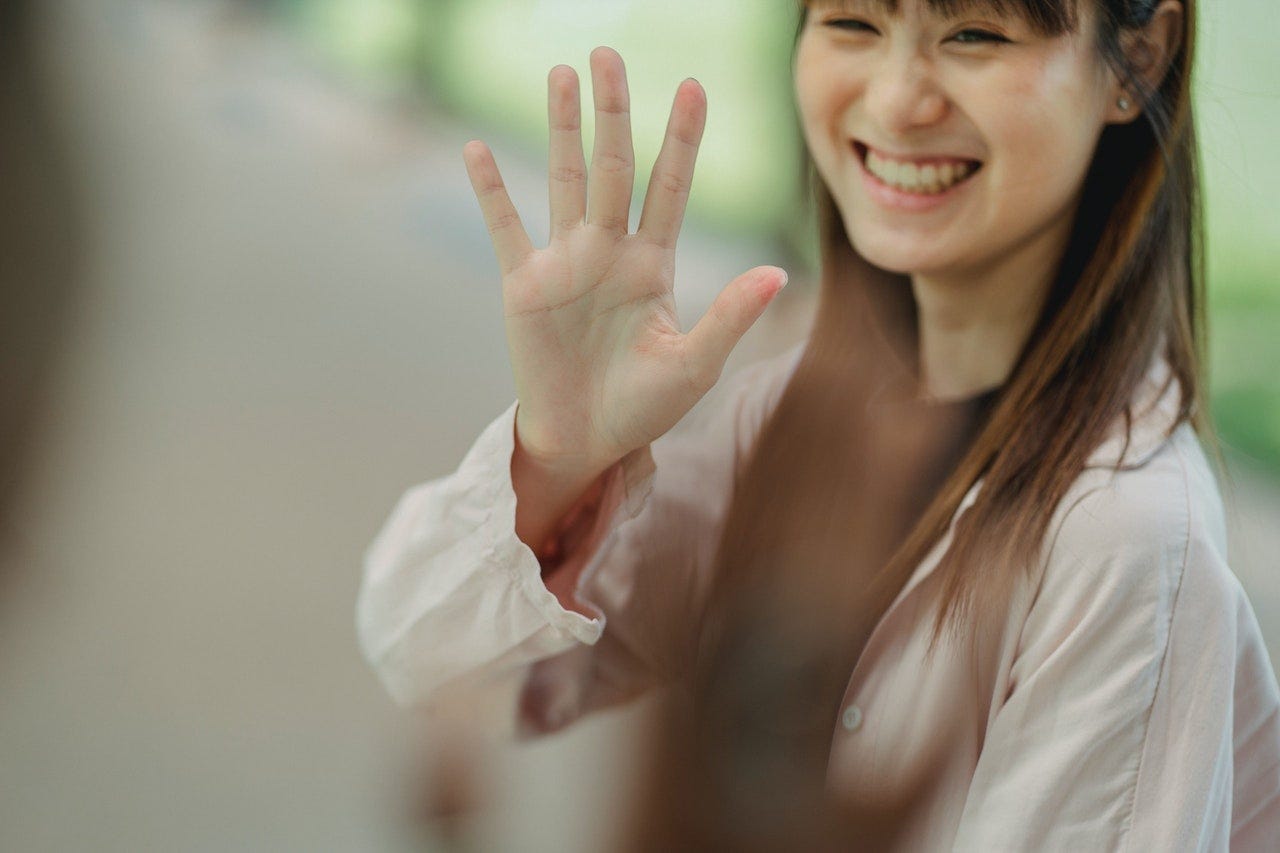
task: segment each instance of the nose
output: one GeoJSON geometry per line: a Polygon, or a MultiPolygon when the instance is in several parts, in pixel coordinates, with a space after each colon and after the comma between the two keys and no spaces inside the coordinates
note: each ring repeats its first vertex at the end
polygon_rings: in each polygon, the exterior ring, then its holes
{"type": "Polygon", "coordinates": [[[902,51],[885,58],[874,71],[865,91],[866,110],[886,133],[907,136],[912,129],[940,122],[947,114],[948,102],[928,59],[915,52],[902,51]]]}

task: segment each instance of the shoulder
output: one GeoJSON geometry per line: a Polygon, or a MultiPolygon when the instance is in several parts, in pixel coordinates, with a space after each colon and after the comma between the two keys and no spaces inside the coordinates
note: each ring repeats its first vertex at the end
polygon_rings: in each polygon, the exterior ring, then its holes
{"type": "Polygon", "coordinates": [[[1193,428],[1182,424],[1139,466],[1122,469],[1087,468],[1074,483],[1055,514],[1044,543],[1040,562],[1026,578],[1025,596],[1009,615],[1017,625],[1011,684],[1021,684],[1044,667],[1075,667],[1101,682],[1117,678],[1130,686],[1143,685],[1132,697],[1149,696],[1170,647],[1202,646],[1223,657],[1214,663],[1229,668],[1245,600],[1242,589],[1226,563],[1221,531],[1221,503],[1193,428]]]}
{"type": "Polygon", "coordinates": [[[1071,486],[1058,507],[1056,531],[1050,549],[1050,556],[1074,558],[1094,552],[1104,553],[1141,544],[1148,546],[1158,543],[1170,547],[1172,552],[1180,552],[1189,532],[1190,516],[1188,510],[1191,486],[1185,463],[1185,449],[1180,427],[1168,441],[1137,466],[1116,469],[1099,467],[1087,467],[1071,486]]]}
{"type": "Polygon", "coordinates": [[[1193,426],[1183,418],[1183,391],[1167,359],[1160,352],[1154,354],[1145,375],[1133,390],[1126,413],[1116,419],[1057,508],[1046,533],[1045,573],[1066,566],[1083,575],[1082,579],[1177,589],[1185,569],[1217,571],[1227,582],[1225,515],[1217,483],[1193,426]]]}
{"type": "Polygon", "coordinates": [[[1174,607],[1225,611],[1234,610],[1241,588],[1227,565],[1224,510],[1216,481],[1193,427],[1183,422],[1138,464],[1121,468],[1086,467],[1061,502],[1048,531],[1038,581],[1038,598],[1050,597],[1054,602],[1074,602],[1078,607],[1099,606],[1103,600],[1167,622],[1174,607]],[[1193,600],[1180,600],[1179,591],[1192,574],[1200,594],[1193,600]]]}

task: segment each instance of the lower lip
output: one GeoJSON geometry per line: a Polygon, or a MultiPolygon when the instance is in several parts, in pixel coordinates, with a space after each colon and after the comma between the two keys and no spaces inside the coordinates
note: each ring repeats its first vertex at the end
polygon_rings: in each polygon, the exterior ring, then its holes
{"type": "MultiPolygon", "coordinates": [[[[976,176],[975,172],[941,193],[931,194],[919,194],[902,191],[883,182],[867,169],[865,161],[859,156],[858,161],[868,194],[883,206],[892,209],[913,212],[926,212],[942,207],[958,197],[973,181],[976,176]]],[[[858,155],[856,148],[853,152],[858,155]]]]}

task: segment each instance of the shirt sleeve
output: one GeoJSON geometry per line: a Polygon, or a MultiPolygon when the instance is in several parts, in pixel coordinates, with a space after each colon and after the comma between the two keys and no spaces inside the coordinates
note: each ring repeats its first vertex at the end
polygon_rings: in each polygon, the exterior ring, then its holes
{"type": "Polygon", "coordinates": [[[392,696],[401,704],[501,735],[527,735],[556,730],[592,710],[625,701],[660,680],[687,626],[690,598],[700,586],[731,491],[738,464],[782,378],[776,368],[795,362],[798,349],[738,370],[666,435],[625,457],[604,473],[591,515],[582,522],[555,570],[576,576],[575,595],[587,614],[565,608],[543,581],[540,560],[514,533],[515,497],[510,474],[516,402],[482,432],[455,472],[406,491],[365,554],[363,578],[357,604],[357,630],[362,650],[392,696]]]}
{"type": "MultiPolygon", "coordinates": [[[[1076,501],[1064,516],[1024,623],[1007,696],[991,718],[954,844],[956,850],[1228,850],[1232,826],[1237,660],[1242,643],[1241,605],[1248,612],[1241,588],[1195,513],[1177,453],[1168,453],[1149,464],[1167,469],[1128,479],[1122,474],[1076,501]]],[[[1274,696],[1274,674],[1261,690],[1274,696]]]]}

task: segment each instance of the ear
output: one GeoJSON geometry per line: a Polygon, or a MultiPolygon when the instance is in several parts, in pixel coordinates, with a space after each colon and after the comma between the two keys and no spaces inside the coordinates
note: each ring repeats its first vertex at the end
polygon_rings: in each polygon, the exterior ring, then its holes
{"type": "Polygon", "coordinates": [[[1141,27],[1125,28],[1120,35],[1120,44],[1131,70],[1140,88],[1126,85],[1124,80],[1117,78],[1113,84],[1107,119],[1109,123],[1127,123],[1137,118],[1143,110],[1143,92],[1155,92],[1163,81],[1172,60],[1181,47],[1184,35],[1183,5],[1179,0],[1160,0],[1147,23],[1141,27]],[[1127,108],[1122,108],[1117,104],[1121,98],[1128,102],[1127,108]]]}

